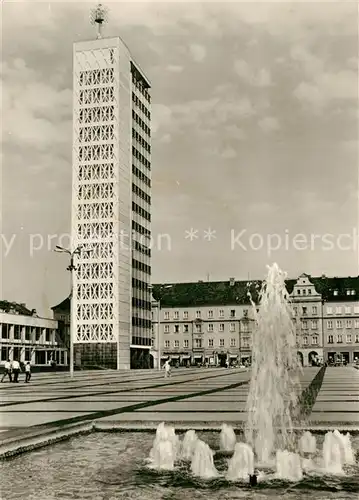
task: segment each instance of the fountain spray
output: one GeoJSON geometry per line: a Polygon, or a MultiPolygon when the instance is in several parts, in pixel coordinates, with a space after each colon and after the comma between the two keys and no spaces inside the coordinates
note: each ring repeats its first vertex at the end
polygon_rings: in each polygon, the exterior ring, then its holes
{"type": "Polygon", "coordinates": [[[260,293],[260,302],[259,313],[251,297],[252,305],[256,320],[252,342],[252,371],[246,408],[248,417],[245,429],[246,440],[254,449],[258,460],[262,463],[268,463],[273,457],[275,450],[293,449],[294,439],[292,418],[296,407],[300,389],[299,376],[301,369],[297,355],[295,326],[293,322],[293,313],[285,283],[286,274],[279,269],[278,264],[268,267],[268,274],[260,293]]]}

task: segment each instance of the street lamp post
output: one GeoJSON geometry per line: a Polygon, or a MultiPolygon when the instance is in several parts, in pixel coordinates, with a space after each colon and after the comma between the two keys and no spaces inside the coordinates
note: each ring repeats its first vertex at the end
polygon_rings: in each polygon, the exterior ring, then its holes
{"type": "MultiPolygon", "coordinates": [[[[161,370],[161,316],[161,296],[159,295],[157,301],[155,298],[155,300],[157,304],[157,336],[156,334],[157,339],[157,343],[158,365],[158,370],[161,370]]],[[[165,289],[172,288],[172,285],[164,285],[160,287],[160,290],[165,289]]],[[[152,293],[154,287],[152,287],[154,286],[150,284],[149,283],[148,288],[152,293]]]]}
{"type": "Polygon", "coordinates": [[[54,250],[55,251],[61,253],[67,253],[70,257],[70,263],[67,269],[70,273],[71,278],[70,279],[70,377],[73,378],[74,374],[74,349],[75,315],[76,314],[75,307],[75,303],[73,295],[74,291],[74,277],[73,272],[77,269],[74,263],[75,256],[80,254],[82,247],[81,245],[77,247],[73,252],[67,249],[57,245],[54,250]]]}

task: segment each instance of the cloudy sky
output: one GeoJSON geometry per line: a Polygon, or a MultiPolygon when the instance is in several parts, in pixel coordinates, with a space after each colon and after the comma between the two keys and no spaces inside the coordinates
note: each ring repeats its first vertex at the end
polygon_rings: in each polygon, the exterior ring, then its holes
{"type": "MultiPolygon", "coordinates": [[[[229,279],[262,278],[268,263],[275,261],[293,278],[302,272],[332,276],[358,275],[358,262],[354,231],[358,225],[358,107],[358,19],[356,2],[261,2],[198,3],[134,1],[129,4],[109,1],[109,22],[105,29],[105,36],[121,36],[152,82],[153,110],[153,282],[229,279]],[[185,236],[192,227],[195,236],[192,241],[185,236]],[[205,237],[210,228],[213,234],[209,242],[205,237]]],[[[23,302],[43,313],[66,296],[69,284],[66,256],[50,251],[59,242],[67,246],[70,227],[71,173],[72,67],[72,42],[94,38],[94,29],[89,23],[89,11],[93,5],[77,0],[73,2],[5,2],[3,6],[3,54],[1,67],[3,132],[2,137],[2,298],[23,302]]]]}

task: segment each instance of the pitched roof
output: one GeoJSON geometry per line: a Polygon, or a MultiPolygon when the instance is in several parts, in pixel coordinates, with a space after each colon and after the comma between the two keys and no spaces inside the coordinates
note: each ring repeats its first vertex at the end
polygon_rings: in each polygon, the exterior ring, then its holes
{"type": "Polygon", "coordinates": [[[57,310],[65,311],[69,311],[70,309],[70,296],[69,296],[60,303],[50,308],[54,311],[57,310]]]}
{"type": "Polygon", "coordinates": [[[1,300],[0,303],[0,311],[2,311],[6,313],[13,313],[26,316],[32,316],[37,312],[34,310],[30,310],[27,308],[25,304],[19,304],[15,302],[11,302],[6,300],[1,300]]]}
{"type": "MultiPolygon", "coordinates": [[[[240,304],[249,306],[250,302],[248,295],[249,290],[254,301],[258,302],[258,294],[262,284],[262,280],[234,281],[232,286],[228,279],[227,281],[205,282],[194,282],[154,284],[152,294],[155,300],[161,299],[161,305],[164,307],[183,307],[233,305],[240,304]]],[[[317,292],[321,294],[323,299],[329,302],[352,301],[359,301],[359,277],[311,277],[307,275],[309,279],[315,286],[317,292]],[[355,295],[347,295],[347,290],[355,290],[355,295]],[[337,291],[337,295],[334,295],[334,291],[337,291]]],[[[70,297],[68,297],[57,305],[50,308],[54,311],[57,310],[66,311],[70,311],[70,297]]],[[[286,286],[289,294],[291,294],[298,279],[287,279],[286,286]]]]}
{"type": "MultiPolygon", "coordinates": [[[[167,284],[157,284],[153,285],[153,296],[155,300],[161,299],[161,305],[165,307],[180,307],[203,306],[246,304],[251,304],[248,295],[249,290],[254,301],[258,302],[258,294],[262,284],[262,280],[245,281],[234,281],[232,286],[230,281],[177,283],[167,284]]],[[[348,301],[359,300],[359,277],[338,278],[318,277],[312,277],[308,276],[310,280],[315,286],[318,293],[322,294],[323,299],[327,301],[348,301]],[[347,290],[354,290],[356,295],[347,295],[347,290]],[[333,295],[336,289],[338,295],[333,295]]],[[[286,286],[289,294],[291,294],[298,279],[287,279],[286,286]]]]}

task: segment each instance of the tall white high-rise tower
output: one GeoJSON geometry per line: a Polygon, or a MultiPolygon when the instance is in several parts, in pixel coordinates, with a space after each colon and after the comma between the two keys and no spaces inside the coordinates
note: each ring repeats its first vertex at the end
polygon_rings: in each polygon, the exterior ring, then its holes
{"type": "Polygon", "coordinates": [[[73,338],[75,346],[75,363],[86,366],[95,365],[122,368],[150,368],[151,326],[151,293],[149,288],[151,272],[149,247],[151,212],[151,153],[150,138],[151,126],[149,81],[133,59],[127,47],[119,37],[102,38],[101,29],[106,16],[100,5],[93,13],[93,21],[98,25],[98,36],[96,40],[75,43],[73,51],[73,174],[72,197],[72,247],[82,246],[82,250],[77,259],[73,287],[73,338]]]}

